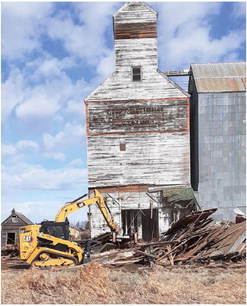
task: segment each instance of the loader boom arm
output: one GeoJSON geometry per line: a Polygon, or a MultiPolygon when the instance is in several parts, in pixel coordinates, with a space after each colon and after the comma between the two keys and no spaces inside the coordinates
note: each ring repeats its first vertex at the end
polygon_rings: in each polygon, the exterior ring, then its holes
{"type": "Polygon", "coordinates": [[[111,231],[115,232],[119,232],[118,226],[114,221],[113,217],[112,217],[108,207],[107,206],[105,202],[104,198],[101,193],[97,190],[95,190],[95,197],[84,200],[78,200],[71,202],[68,203],[61,208],[57,214],[55,218],[55,222],[64,222],[67,216],[72,213],[82,208],[90,205],[96,203],[109,227],[110,227],[111,231]]]}

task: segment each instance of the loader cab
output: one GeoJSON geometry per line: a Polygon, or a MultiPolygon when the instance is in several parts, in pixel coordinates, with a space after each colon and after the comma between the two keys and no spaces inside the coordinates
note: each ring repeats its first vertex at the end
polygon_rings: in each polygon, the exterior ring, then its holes
{"type": "Polygon", "coordinates": [[[45,233],[43,234],[48,234],[55,237],[66,240],[69,240],[69,223],[67,219],[65,222],[58,222],[50,221],[44,220],[46,221],[41,222],[40,232],[45,233]]]}

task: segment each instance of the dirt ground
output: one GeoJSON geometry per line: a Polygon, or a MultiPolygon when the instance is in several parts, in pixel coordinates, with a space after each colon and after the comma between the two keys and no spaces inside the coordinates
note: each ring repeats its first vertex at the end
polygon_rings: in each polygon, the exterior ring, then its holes
{"type": "Polygon", "coordinates": [[[47,270],[29,269],[22,263],[12,260],[3,262],[2,267],[2,304],[246,304],[245,283],[246,285],[245,276],[246,271],[245,263],[202,266],[173,266],[164,267],[155,265],[151,268],[143,266],[134,265],[118,267],[113,267],[94,262],[81,266],[72,268],[47,270]]]}

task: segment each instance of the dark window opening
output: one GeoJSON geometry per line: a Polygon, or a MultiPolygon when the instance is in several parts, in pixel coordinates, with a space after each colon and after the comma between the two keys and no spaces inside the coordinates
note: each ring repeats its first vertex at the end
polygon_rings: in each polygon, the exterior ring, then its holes
{"type": "Polygon", "coordinates": [[[15,233],[7,233],[7,244],[15,244],[15,233]]]}
{"type": "Polygon", "coordinates": [[[132,67],[133,79],[133,81],[141,81],[141,67],[132,67]]]}
{"type": "Polygon", "coordinates": [[[120,145],[120,151],[126,151],[126,144],[122,143],[120,145]]]}

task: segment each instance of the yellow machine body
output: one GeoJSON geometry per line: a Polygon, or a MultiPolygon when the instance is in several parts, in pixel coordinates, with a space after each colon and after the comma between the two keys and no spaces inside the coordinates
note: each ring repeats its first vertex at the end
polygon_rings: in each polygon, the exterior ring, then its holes
{"type": "Polygon", "coordinates": [[[44,221],[38,225],[29,225],[20,228],[19,239],[19,244],[20,258],[28,263],[38,267],[45,267],[66,265],[75,265],[83,263],[85,252],[79,245],[74,242],[69,241],[69,233],[68,222],[65,221],[68,215],[86,206],[96,203],[101,211],[108,225],[113,233],[118,233],[118,225],[114,221],[106,204],[103,197],[99,191],[95,190],[95,197],[84,200],[77,200],[67,203],[60,209],[55,218],[55,221],[44,221]]]}

